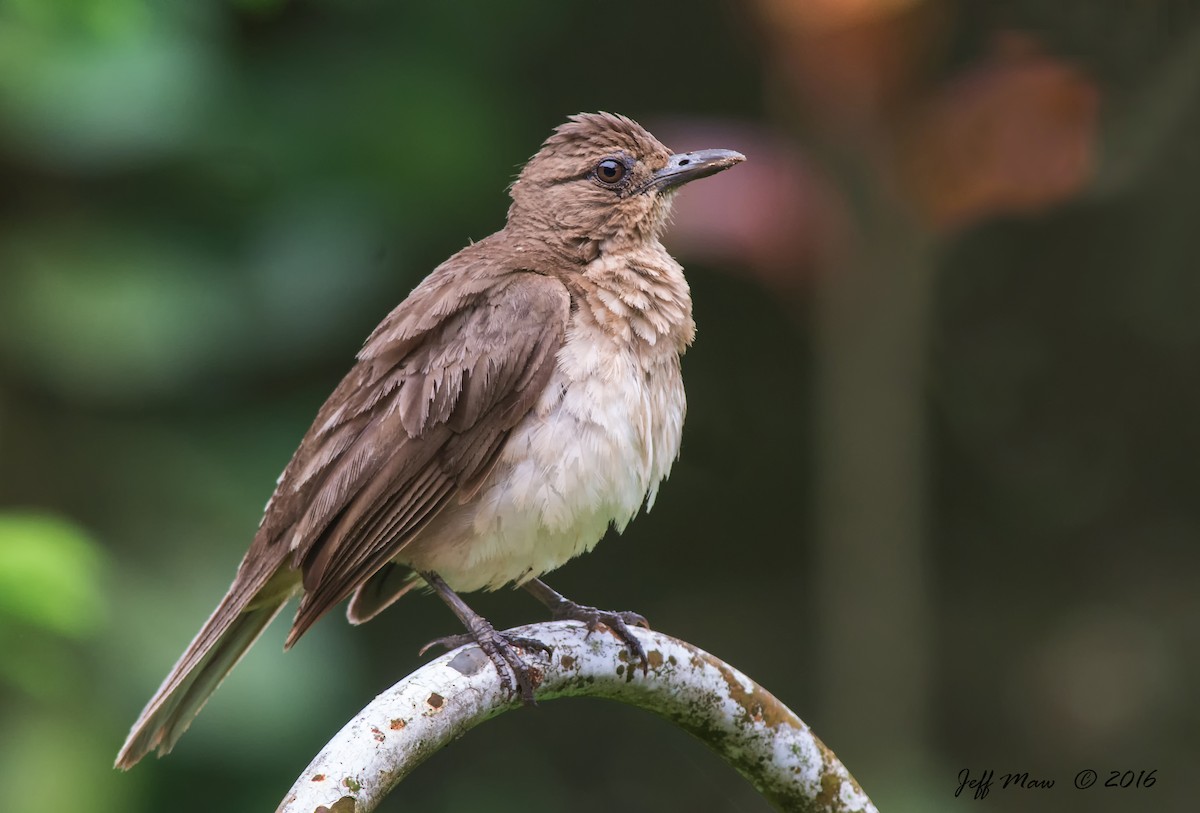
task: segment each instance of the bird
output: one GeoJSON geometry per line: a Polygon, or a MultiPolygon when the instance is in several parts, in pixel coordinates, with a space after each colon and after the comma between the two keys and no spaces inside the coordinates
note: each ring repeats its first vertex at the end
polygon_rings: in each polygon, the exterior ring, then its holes
{"type": "Polygon", "coordinates": [[[432,590],[457,614],[467,633],[431,642],[449,647],[475,642],[495,666],[504,689],[532,703],[534,678],[521,650],[547,649],[540,642],[503,633],[469,608],[459,594],[519,585],[548,607],[554,619],[573,619],[612,629],[645,667],[645,654],[629,626],[649,626],[638,613],[604,611],[568,600],[539,578],[595,546],[610,526],[621,532],[644,505],[649,511],[679,452],[686,407],[680,359],[695,337],[690,290],[682,268],[661,243],[675,193],[687,182],[715,174],[746,160],[741,153],[720,148],[674,153],[629,117],[604,112],[576,114],[554,130],[508,188],[511,201],[503,229],[470,244],[436,267],[370,334],[347,375],[326,400],[280,477],[231,587],[134,723],[115,764],[128,770],[150,752],[168,753],[224,678],[291,598],[301,599],[284,647],[289,648],[322,616],[347,598],[349,622],[363,624],[415,588],[432,590]]]}

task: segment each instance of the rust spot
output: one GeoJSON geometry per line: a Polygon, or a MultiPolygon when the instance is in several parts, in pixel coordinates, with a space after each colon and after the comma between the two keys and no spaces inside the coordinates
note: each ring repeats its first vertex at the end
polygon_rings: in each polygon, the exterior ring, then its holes
{"type": "Polygon", "coordinates": [[[441,695],[435,692],[431,694],[427,700],[427,704],[434,709],[440,709],[444,704],[445,700],[441,695]]]}
{"type": "Polygon", "coordinates": [[[701,656],[710,665],[718,670],[726,683],[730,696],[742,709],[750,720],[763,723],[772,728],[784,725],[799,729],[803,725],[790,710],[771,694],[754,683],[748,692],[731,670],[729,666],[710,655],[701,656]]]}
{"type": "Polygon", "coordinates": [[[374,738],[377,742],[384,742],[386,738],[384,734],[379,728],[372,726],[371,730],[374,738]]]}
{"type": "Polygon", "coordinates": [[[662,667],[664,660],[661,652],[657,650],[651,650],[647,655],[648,663],[650,667],[656,670],[662,667]]]}
{"type": "Polygon", "coordinates": [[[391,720],[390,725],[391,730],[400,730],[406,727],[406,724],[404,720],[399,718],[395,718],[391,720]]]}
{"type": "Polygon", "coordinates": [[[568,655],[563,655],[561,659],[561,664],[564,669],[571,669],[575,666],[576,662],[576,657],[568,655]]]}
{"type": "Polygon", "coordinates": [[[323,805],[315,809],[314,813],[354,813],[357,809],[356,801],[353,797],[345,796],[338,800],[331,808],[323,805]]]}
{"type": "Polygon", "coordinates": [[[834,804],[839,798],[839,793],[841,786],[840,778],[834,775],[830,770],[827,762],[820,776],[821,789],[816,801],[822,808],[829,809],[834,809],[834,804]]]}
{"type": "Polygon", "coordinates": [[[821,753],[822,760],[825,765],[835,764],[837,762],[837,758],[829,748],[818,738],[814,734],[813,738],[817,746],[821,753]]]}
{"type": "Polygon", "coordinates": [[[813,734],[813,739],[820,751],[822,760],[821,773],[821,791],[818,797],[818,803],[826,806],[832,810],[841,798],[841,792],[846,783],[858,794],[865,796],[860,785],[854,777],[845,772],[844,766],[839,770],[834,767],[839,766],[839,762],[835,754],[817,737],[813,734]]]}
{"type": "Polygon", "coordinates": [[[670,655],[667,660],[668,664],[672,666],[677,666],[677,661],[674,655],[670,655]]]}
{"type": "Polygon", "coordinates": [[[324,774],[318,773],[312,777],[311,781],[316,782],[322,782],[326,778],[324,774]]]}

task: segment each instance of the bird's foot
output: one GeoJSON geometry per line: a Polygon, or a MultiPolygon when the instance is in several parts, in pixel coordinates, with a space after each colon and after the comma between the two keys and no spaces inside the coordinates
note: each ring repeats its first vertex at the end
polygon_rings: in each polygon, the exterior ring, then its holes
{"type": "Polygon", "coordinates": [[[642,643],[630,630],[630,626],[639,626],[650,630],[648,622],[641,614],[628,611],[604,611],[591,606],[581,605],[567,599],[563,600],[550,609],[553,620],[573,620],[583,622],[591,633],[596,631],[601,624],[611,629],[627,647],[634,658],[641,667],[644,674],[648,673],[648,658],[642,643]]]}
{"type": "Polygon", "coordinates": [[[538,640],[499,632],[485,619],[470,609],[439,575],[433,572],[423,572],[421,576],[447,604],[468,630],[468,634],[444,637],[431,642],[421,649],[422,654],[434,645],[454,648],[474,641],[492,662],[500,678],[502,689],[511,695],[518,692],[526,705],[535,705],[534,690],[543,678],[542,672],[518,654],[517,649],[550,653],[550,647],[538,640]]]}
{"type": "Polygon", "coordinates": [[[431,641],[421,648],[420,654],[425,654],[430,648],[441,647],[450,650],[469,644],[476,644],[492,662],[500,678],[502,689],[510,694],[519,693],[525,705],[536,705],[534,690],[540,683],[543,677],[540,669],[530,663],[517,651],[550,653],[550,647],[536,639],[513,635],[495,630],[489,623],[480,618],[480,623],[472,625],[469,633],[443,637],[431,641]]]}

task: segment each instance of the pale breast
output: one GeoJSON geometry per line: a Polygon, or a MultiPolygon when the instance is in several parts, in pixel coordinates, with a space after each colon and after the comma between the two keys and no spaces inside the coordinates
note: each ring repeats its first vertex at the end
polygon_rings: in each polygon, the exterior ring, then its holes
{"type": "Polygon", "coordinates": [[[494,472],[472,503],[447,511],[406,548],[400,558],[412,566],[437,572],[456,590],[494,589],[508,583],[536,577],[593,548],[611,524],[621,531],[644,503],[652,504],[658,488],[678,454],[686,405],[677,350],[664,346],[648,351],[614,339],[589,320],[574,318],[558,358],[557,369],[539,404],[512,432],[494,472]]]}

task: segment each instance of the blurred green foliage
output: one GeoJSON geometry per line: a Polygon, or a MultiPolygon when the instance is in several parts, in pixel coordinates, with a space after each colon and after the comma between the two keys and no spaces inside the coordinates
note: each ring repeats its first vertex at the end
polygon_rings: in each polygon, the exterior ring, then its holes
{"type": "Polygon", "coordinates": [[[132,789],[117,782],[96,755],[105,748],[104,734],[108,716],[96,707],[88,650],[98,645],[110,626],[109,556],[83,528],[62,518],[44,514],[0,512],[0,713],[5,721],[0,731],[0,781],[11,787],[28,787],[37,800],[29,803],[10,797],[7,803],[21,809],[112,811],[127,809],[132,789]],[[87,797],[80,802],[81,788],[87,797]]]}
{"type": "Polygon", "coordinates": [[[102,584],[105,553],[80,528],[58,517],[0,513],[0,644],[0,677],[22,691],[49,701],[77,688],[67,651],[61,639],[83,640],[94,636],[103,626],[108,607],[102,584]]]}
{"type": "Polygon", "coordinates": [[[80,528],[60,518],[32,515],[0,514],[0,560],[5,564],[0,574],[0,616],[7,623],[25,623],[53,634],[71,638],[84,638],[96,631],[103,622],[106,606],[101,581],[104,553],[80,528]]]}

